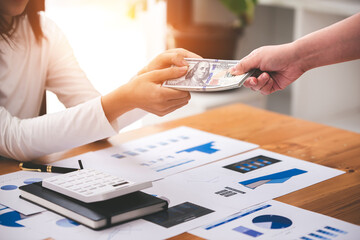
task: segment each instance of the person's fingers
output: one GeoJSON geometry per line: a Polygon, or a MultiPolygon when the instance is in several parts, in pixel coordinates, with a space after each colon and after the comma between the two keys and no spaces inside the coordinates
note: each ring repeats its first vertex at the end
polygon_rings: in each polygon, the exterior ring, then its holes
{"type": "Polygon", "coordinates": [[[251,88],[255,86],[256,86],[258,81],[256,77],[250,77],[244,82],[243,86],[248,87],[246,88],[251,88]]]}
{"type": "MultiPolygon", "coordinates": [[[[167,104],[172,105],[178,105],[182,102],[188,102],[191,98],[191,96],[189,92],[180,91],[184,94],[183,97],[169,99],[167,102],[167,104]]],[[[178,96],[180,96],[179,94],[178,96]]]]}
{"type": "Polygon", "coordinates": [[[168,114],[188,104],[188,101],[184,101],[176,105],[172,105],[168,108],[166,109],[161,111],[157,111],[155,114],[159,116],[163,116],[168,114]]]}
{"type": "MultiPolygon", "coordinates": [[[[157,67],[156,69],[162,68],[169,67],[173,65],[180,66],[186,66],[189,64],[184,60],[184,56],[182,54],[175,52],[166,52],[162,54],[161,54],[156,58],[152,67],[157,67]]],[[[154,69],[149,69],[152,70],[154,69]]]]}
{"type": "Polygon", "coordinates": [[[273,92],[275,91],[273,89],[274,85],[274,80],[271,78],[270,77],[267,83],[264,87],[260,89],[261,94],[266,95],[268,95],[272,93],[273,92]]]}
{"type": "Polygon", "coordinates": [[[268,83],[268,82],[270,78],[269,74],[265,72],[261,74],[257,79],[257,84],[252,86],[252,89],[257,90],[255,91],[260,90],[268,83]]]}
{"type": "Polygon", "coordinates": [[[169,52],[165,52],[155,57],[151,62],[138,72],[138,75],[140,75],[154,70],[161,69],[165,68],[170,67],[173,65],[180,66],[184,66],[188,65],[186,61],[181,61],[181,56],[177,56],[178,54],[174,52],[174,53],[169,52]],[[177,63],[178,64],[173,64],[174,58],[177,63]]]}
{"type": "Polygon", "coordinates": [[[184,58],[184,56],[178,53],[174,52],[166,52],[158,56],[148,65],[141,71],[138,73],[141,74],[155,70],[163,69],[166,68],[170,67],[174,65],[180,67],[189,65],[187,61],[184,58]]]}
{"type": "Polygon", "coordinates": [[[181,98],[183,99],[179,99],[168,101],[166,105],[166,109],[165,107],[163,111],[165,113],[167,113],[173,109],[175,109],[188,103],[189,101],[189,99],[187,98],[181,98]]]}
{"type": "Polygon", "coordinates": [[[185,100],[190,100],[190,93],[187,91],[182,91],[174,89],[163,87],[161,87],[157,93],[157,96],[154,96],[161,100],[160,103],[164,105],[164,101],[166,101],[166,104],[171,104],[171,101],[184,99],[185,100]]]}
{"type": "Polygon", "coordinates": [[[250,70],[255,69],[259,69],[260,67],[260,63],[261,57],[260,59],[258,52],[259,52],[258,48],[251,53],[250,54],[239,61],[238,64],[230,69],[230,73],[234,75],[240,75],[250,71],[250,70]]]}
{"type": "Polygon", "coordinates": [[[182,66],[187,66],[189,65],[187,61],[183,58],[200,58],[202,57],[198,55],[187,50],[179,48],[175,49],[172,49],[168,50],[154,58],[150,63],[138,72],[138,75],[140,75],[154,70],[161,69],[173,66],[173,65],[181,67],[182,66]]]}
{"type": "Polygon", "coordinates": [[[176,105],[175,105],[167,110],[166,114],[168,114],[184,106],[188,104],[188,100],[187,102],[184,102],[180,104],[176,105]]]}
{"type": "Polygon", "coordinates": [[[182,106],[186,105],[189,101],[189,99],[187,98],[182,98],[184,99],[171,100],[173,101],[159,102],[159,103],[152,106],[151,109],[147,110],[157,115],[162,116],[163,116],[177,109],[182,106]]]}
{"type": "Polygon", "coordinates": [[[183,55],[178,53],[168,53],[171,54],[170,59],[169,59],[171,64],[172,64],[179,67],[183,66],[187,66],[189,65],[187,61],[185,60],[183,55]]]}
{"type": "Polygon", "coordinates": [[[157,61],[159,66],[168,67],[173,66],[171,65],[182,66],[187,66],[188,64],[188,62],[183,58],[201,58],[200,56],[187,50],[183,49],[171,49],[164,53],[159,55],[157,61]]]}
{"type": "Polygon", "coordinates": [[[201,56],[197,54],[182,48],[176,48],[174,49],[170,49],[166,51],[169,52],[173,52],[181,54],[185,58],[202,58],[201,56]]]}
{"type": "Polygon", "coordinates": [[[187,61],[183,58],[201,58],[200,56],[187,50],[183,49],[179,48],[181,49],[173,49],[169,50],[163,54],[160,55],[160,61],[164,67],[168,67],[172,65],[175,65],[180,67],[183,66],[187,66],[189,65],[187,61]]]}
{"type": "Polygon", "coordinates": [[[180,67],[172,66],[174,67],[169,67],[164,69],[154,70],[143,74],[142,76],[146,79],[148,79],[153,82],[156,83],[160,84],[167,80],[178,78],[182,76],[187,72],[188,66],[184,66],[180,67]]]}

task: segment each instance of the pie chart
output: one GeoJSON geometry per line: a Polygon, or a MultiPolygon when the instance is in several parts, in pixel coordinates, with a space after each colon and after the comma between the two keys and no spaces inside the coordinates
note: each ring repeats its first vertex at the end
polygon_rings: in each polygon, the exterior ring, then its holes
{"type": "Polygon", "coordinates": [[[57,221],[56,222],[57,225],[63,227],[67,228],[72,227],[74,227],[80,225],[80,224],[76,222],[66,218],[62,218],[64,219],[61,219],[57,221]]]}
{"type": "Polygon", "coordinates": [[[292,221],[289,219],[285,217],[277,215],[262,215],[253,219],[252,222],[257,226],[261,228],[272,229],[281,229],[286,228],[292,225],[292,221]]]}

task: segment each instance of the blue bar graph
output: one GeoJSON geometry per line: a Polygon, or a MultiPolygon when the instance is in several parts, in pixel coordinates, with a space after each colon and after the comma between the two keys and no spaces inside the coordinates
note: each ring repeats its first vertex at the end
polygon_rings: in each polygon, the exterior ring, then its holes
{"type": "Polygon", "coordinates": [[[347,232],[333,227],[327,226],[324,228],[338,233],[347,234],[347,232]]]}
{"type": "Polygon", "coordinates": [[[186,149],[177,152],[175,153],[190,152],[197,151],[208,154],[212,154],[220,150],[213,147],[214,141],[212,141],[205,144],[201,145],[186,149]]]}
{"type": "Polygon", "coordinates": [[[263,235],[263,233],[257,231],[241,226],[234,228],[233,230],[247,235],[253,237],[257,237],[261,235],[263,235]]]}
{"type": "Polygon", "coordinates": [[[288,180],[292,177],[308,172],[300,169],[294,168],[292,169],[286,170],[284,171],[255,178],[240,182],[239,183],[246,187],[251,188],[249,189],[254,189],[264,184],[278,183],[282,183],[288,180]]]}
{"type": "Polygon", "coordinates": [[[122,155],[117,153],[117,154],[110,155],[112,156],[112,157],[120,159],[125,157],[125,155],[122,155]]]}
{"type": "Polygon", "coordinates": [[[330,235],[328,236],[336,237],[337,235],[324,230],[319,229],[319,230],[316,231],[325,235],[330,235]]]}
{"type": "Polygon", "coordinates": [[[318,239],[328,240],[332,240],[330,239],[317,234],[311,233],[309,235],[318,239]]]}
{"type": "Polygon", "coordinates": [[[233,163],[222,167],[232,170],[242,173],[246,173],[265,167],[269,166],[275,163],[280,162],[280,160],[275,159],[268,157],[260,155],[252,158],[233,163]]]}

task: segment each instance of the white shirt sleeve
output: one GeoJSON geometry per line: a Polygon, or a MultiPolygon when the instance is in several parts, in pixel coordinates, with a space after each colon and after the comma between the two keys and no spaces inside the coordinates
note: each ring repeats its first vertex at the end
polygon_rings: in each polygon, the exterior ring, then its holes
{"type": "MultiPolygon", "coordinates": [[[[127,112],[114,121],[109,123],[105,115],[102,107],[100,94],[96,91],[79,66],[74,56],[73,52],[64,35],[52,21],[42,17],[46,43],[41,50],[42,57],[39,64],[46,65],[46,76],[45,87],[56,94],[61,102],[68,108],[63,111],[38,117],[25,117],[25,119],[21,119],[12,114],[11,111],[4,106],[0,106],[0,155],[6,157],[23,161],[27,161],[48,154],[72,148],[109,137],[118,133],[120,129],[128,125],[137,120],[146,114],[144,110],[137,109],[127,112]]],[[[33,83],[29,85],[22,83],[23,88],[28,87],[30,90],[33,83]]]]}
{"type": "Polygon", "coordinates": [[[115,135],[122,128],[137,120],[146,114],[144,110],[137,109],[127,112],[110,124],[105,115],[101,103],[101,96],[97,98],[67,109],[61,112],[49,114],[34,118],[26,119],[20,119],[11,115],[5,108],[0,106],[0,155],[5,157],[23,161],[27,161],[52,153],[61,151],[79,146],[115,135]]]}
{"type": "Polygon", "coordinates": [[[11,158],[24,161],[30,160],[44,155],[75,147],[111,136],[117,133],[108,121],[102,109],[100,96],[85,103],[67,109],[61,112],[46,115],[34,118],[22,120],[16,117],[11,116],[9,112],[4,108],[0,106],[0,155],[11,158]]]}
{"type": "MultiPolygon", "coordinates": [[[[66,37],[60,28],[51,20],[46,18],[44,18],[43,24],[48,33],[49,39],[51,36],[51,40],[49,43],[49,50],[50,54],[47,74],[46,85],[47,90],[54,92],[62,103],[67,107],[71,107],[99,96],[100,94],[93,86],[80,67],[75,57],[72,49],[66,37]]],[[[124,114],[114,121],[111,124],[118,133],[121,129],[145,116],[147,112],[139,109],[135,109],[124,114]]],[[[91,57],[91,50],[89,50],[89,57],[91,57]]]]}
{"type": "MultiPolygon", "coordinates": [[[[48,35],[51,36],[51,40],[49,44],[49,49],[50,55],[46,83],[46,89],[54,92],[62,103],[67,107],[74,106],[99,96],[100,94],[92,85],[80,67],[75,57],[72,49],[66,37],[62,31],[55,23],[45,17],[46,21],[43,22],[45,28],[49,32],[48,35]]],[[[147,112],[139,109],[135,109],[124,114],[110,124],[118,133],[121,129],[145,116],[147,112]]],[[[91,49],[88,54],[91,58],[91,49]]]]}

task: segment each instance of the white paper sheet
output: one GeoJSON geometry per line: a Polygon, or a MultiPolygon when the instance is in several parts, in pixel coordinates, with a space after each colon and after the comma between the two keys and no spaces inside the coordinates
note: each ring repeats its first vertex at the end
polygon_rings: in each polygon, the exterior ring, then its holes
{"type": "Polygon", "coordinates": [[[190,231],[190,233],[206,239],[260,239],[266,239],[289,240],[293,239],[310,240],[352,240],[359,239],[360,233],[360,226],[352,224],[333,218],[320,214],[299,208],[273,200],[248,208],[228,217],[216,221],[212,223],[190,231]]]}
{"type": "MultiPolygon", "coordinates": [[[[255,148],[257,145],[247,143],[185,127],[181,127],[126,143],[119,146],[85,154],[54,163],[53,165],[78,168],[77,160],[81,159],[85,168],[93,168],[104,171],[135,181],[162,179],[153,183],[153,187],[144,191],[169,200],[170,215],[178,213],[178,217],[172,217],[166,220],[164,216],[159,216],[150,220],[140,219],[99,231],[95,231],[72,222],[58,215],[48,211],[16,221],[32,231],[36,231],[35,235],[51,237],[59,239],[164,239],[215,221],[235,213],[245,208],[311,185],[339,175],[345,172],[259,149],[228,158],[227,157],[255,148]],[[201,165],[205,165],[199,168],[193,168],[201,165]]],[[[47,173],[26,172],[22,171],[8,178],[11,174],[0,176],[0,186],[13,185],[17,187],[21,185],[30,178],[44,178],[47,173]]],[[[1,201],[11,202],[15,197],[8,194],[19,190],[0,190],[0,203],[10,206],[1,201]]],[[[15,207],[24,208],[24,200],[18,199],[18,192],[15,199],[22,200],[15,207]]],[[[244,228],[239,228],[235,231],[243,237],[244,228]]],[[[35,212],[32,205],[24,210],[35,212]]]]}
{"type": "Polygon", "coordinates": [[[56,174],[50,173],[37,172],[25,171],[19,171],[13,173],[2,175],[0,177],[0,203],[17,211],[23,214],[27,215],[36,213],[46,210],[42,208],[27,201],[20,198],[19,197],[20,194],[19,187],[23,185],[28,184],[35,182],[42,181],[42,179],[53,176],[56,174]]]}
{"type": "Polygon", "coordinates": [[[166,179],[155,182],[153,187],[146,190],[146,192],[162,197],[170,202],[168,215],[173,216],[173,214],[178,216],[166,218],[167,214],[152,218],[160,223],[154,223],[147,220],[141,219],[136,220],[107,229],[98,231],[95,231],[81,225],[75,224],[65,218],[51,212],[44,212],[33,217],[22,220],[20,223],[30,228],[35,228],[44,235],[50,235],[55,239],[96,239],[100,240],[104,239],[165,239],[174,236],[215,220],[229,215],[235,212],[233,209],[228,208],[217,205],[209,205],[206,200],[200,196],[194,195],[187,195],[185,191],[176,189],[176,186],[168,185],[166,179]]]}
{"type": "Polygon", "coordinates": [[[157,180],[176,173],[221,159],[256,148],[258,145],[253,144],[210,133],[187,127],[180,127],[139,139],[114,147],[94,152],[101,161],[101,165],[96,165],[97,169],[112,173],[138,181],[157,180]]]}
{"type": "Polygon", "coordinates": [[[345,172],[309,162],[264,150],[258,149],[197,168],[165,178],[169,185],[176,186],[176,189],[186,189],[188,195],[200,195],[209,202],[217,203],[217,204],[238,209],[239,210],[289,193],[339,175],[345,172]],[[225,166],[231,167],[234,169],[225,168],[225,166]],[[247,169],[240,169],[245,167],[247,169]]]}
{"type": "Polygon", "coordinates": [[[32,240],[32,239],[36,240],[43,239],[50,237],[35,231],[30,227],[26,227],[20,223],[22,219],[26,219],[26,216],[21,214],[18,212],[5,206],[0,204],[0,238],[3,239],[10,240],[27,239],[32,240]]]}
{"type": "MultiPolygon", "coordinates": [[[[32,171],[20,171],[12,173],[3,175],[0,176],[0,204],[3,204],[23,214],[28,215],[40,212],[46,210],[38,206],[20,198],[19,199],[20,192],[18,188],[20,186],[38,181],[42,181],[42,179],[56,175],[57,173],[36,172],[32,171]]],[[[92,158],[92,152],[87,153],[70,158],[57,162],[50,165],[58,166],[74,168],[79,168],[78,159],[87,160],[96,162],[99,159],[95,158],[92,158]]]]}

